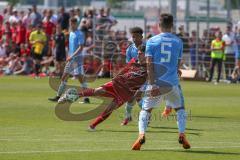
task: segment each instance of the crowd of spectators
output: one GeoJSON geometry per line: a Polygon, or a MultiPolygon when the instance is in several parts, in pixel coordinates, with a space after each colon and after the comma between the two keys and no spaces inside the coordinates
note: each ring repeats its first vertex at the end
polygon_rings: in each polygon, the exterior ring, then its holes
{"type": "MultiPolygon", "coordinates": [[[[225,31],[223,31],[218,27],[213,27],[208,30],[204,30],[202,35],[198,35],[196,30],[192,30],[190,34],[184,31],[184,26],[182,25],[178,28],[178,32],[176,35],[182,39],[183,43],[183,52],[184,57],[186,57],[185,61],[191,62],[184,68],[196,69],[202,73],[201,77],[209,78],[211,70],[211,67],[214,67],[212,61],[213,57],[212,56],[213,47],[212,44],[216,37],[216,34],[220,36],[219,38],[224,44],[222,49],[224,55],[222,58],[224,65],[224,72],[226,76],[221,78],[226,79],[232,79],[234,73],[239,70],[240,64],[240,24],[233,26],[232,24],[228,24],[225,31]]],[[[239,78],[240,74],[238,77],[239,78]]]]}
{"type": "MultiPolygon", "coordinates": [[[[98,10],[90,8],[83,12],[78,8],[71,9],[67,11],[64,7],[60,7],[58,10],[46,9],[39,11],[36,5],[34,5],[26,11],[20,11],[10,5],[0,14],[0,75],[39,75],[61,75],[63,71],[68,50],[69,22],[71,18],[77,18],[78,28],[84,33],[85,39],[84,49],[82,54],[85,55],[84,62],[85,71],[89,73],[95,73],[99,65],[103,66],[100,71],[99,76],[108,77],[115,74],[114,70],[118,70],[125,64],[125,54],[126,50],[129,45],[129,38],[126,31],[115,31],[111,28],[119,22],[111,14],[110,8],[102,8],[98,10]],[[43,58],[39,58],[40,54],[43,58]]],[[[215,33],[219,32],[224,43],[224,54],[226,55],[224,59],[226,78],[230,78],[232,73],[239,73],[239,66],[235,67],[240,54],[240,24],[233,28],[231,24],[226,27],[226,31],[221,31],[219,27],[212,28],[209,30],[204,30],[203,35],[199,36],[195,30],[191,31],[191,34],[185,32],[183,24],[178,29],[176,35],[180,37],[184,44],[183,48],[184,56],[190,57],[184,61],[190,61],[189,65],[183,67],[188,68],[201,70],[203,74],[202,77],[209,77],[209,73],[211,66],[211,44],[215,37],[215,33]]],[[[148,25],[146,39],[154,35],[148,25]]]]}
{"type": "Polygon", "coordinates": [[[63,71],[66,58],[66,54],[68,50],[69,22],[71,18],[77,18],[78,27],[84,34],[85,38],[85,42],[83,51],[83,55],[90,55],[85,57],[85,64],[89,73],[92,67],[98,65],[95,61],[105,64],[102,70],[102,75],[109,75],[110,69],[109,59],[116,50],[120,51],[124,54],[128,44],[125,42],[127,39],[125,31],[114,31],[110,29],[119,22],[110,14],[110,8],[103,8],[99,10],[93,9],[91,8],[82,13],[80,9],[76,8],[66,11],[64,7],[60,7],[57,11],[50,9],[45,9],[40,12],[35,4],[32,8],[28,8],[27,12],[23,11],[18,11],[10,5],[0,15],[0,75],[25,74],[23,75],[36,74],[47,75],[52,74],[57,75],[61,75],[63,71]],[[104,50],[111,50],[111,56],[109,57],[110,53],[105,56],[103,54],[104,50]],[[98,57],[94,59],[93,53],[98,57]],[[95,42],[93,39],[95,35],[95,42]]]}

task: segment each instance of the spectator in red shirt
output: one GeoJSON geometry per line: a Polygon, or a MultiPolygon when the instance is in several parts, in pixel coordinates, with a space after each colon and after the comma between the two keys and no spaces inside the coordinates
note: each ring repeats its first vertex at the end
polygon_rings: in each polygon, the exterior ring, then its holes
{"type": "Polygon", "coordinates": [[[17,34],[16,41],[19,46],[23,43],[25,43],[26,39],[26,29],[24,25],[21,20],[20,20],[17,25],[17,34]]]}
{"type": "Polygon", "coordinates": [[[55,24],[50,21],[51,17],[50,15],[47,15],[45,23],[44,21],[43,24],[44,31],[46,34],[49,40],[50,37],[51,38],[55,31],[55,24]]]}
{"type": "Polygon", "coordinates": [[[21,57],[25,55],[29,56],[30,54],[30,49],[29,49],[27,44],[23,44],[23,42],[20,46],[20,55],[21,57]]]}
{"type": "Polygon", "coordinates": [[[15,42],[16,42],[17,36],[17,23],[13,22],[15,23],[12,23],[11,31],[12,33],[12,41],[15,42]]]}

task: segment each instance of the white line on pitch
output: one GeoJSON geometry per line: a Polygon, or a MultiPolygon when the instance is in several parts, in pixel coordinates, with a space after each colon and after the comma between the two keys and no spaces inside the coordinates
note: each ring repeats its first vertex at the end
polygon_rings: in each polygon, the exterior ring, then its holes
{"type": "MultiPolygon", "coordinates": [[[[66,139],[36,139],[38,138],[34,139],[17,139],[3,138],[1,139],[0,137],[0,141],[21,141],[30,142],[43,141],[47,142],[45,141],[54,142],[90,142],[90,141],[92,142],[93,140],[87,139],[83,140],[84,139],[70,139],[72,138],[66,139]]],[[[202,144],[235,144],[240,145],[240,142],[232,142],[216,141],[205,141],[207,142],[202,141],[198,142],[200,141],[193,141],[193,143],[202,144]]],[[[123,142],[127,142],[131,141],[128,139],[122,140],[124,139],[120,140],[122,139],[118,140],[94,140],[95,142],[120,142],[118,141],[123,142]]],[[[156,140],[158,141],[153,141],[150,143],[175,143],[178,141],[174,141],[168,140],[170,141],[165,140],[161,141],[163,140],[156,140]]]]}

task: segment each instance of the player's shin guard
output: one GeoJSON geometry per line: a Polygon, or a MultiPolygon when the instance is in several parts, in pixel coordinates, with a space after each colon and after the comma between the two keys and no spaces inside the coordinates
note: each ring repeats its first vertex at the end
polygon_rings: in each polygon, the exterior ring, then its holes
{"type": "Polygon", "coordinates": [[[140,114],[139,115],[139,134],[143,134],[144,135],[147,129],[148,124],[150,116],[151,116],[151,113],[145,110],[141,110],[140,114]]]}
{"type": "Polygon", "coordinates": [[[64,93],[66,86],[66,82],[64,81],[62,81],[59,86],[57,94],[57,96],[61,97],[60,96],[64,93]]]}
{"type": "Polygon", "coordinates": [[[179,133],[184,133],[185,132],[186,122],[187,115],[184,109],[180,109],[178,110],[177,111],[177,122],[179,133]]]}

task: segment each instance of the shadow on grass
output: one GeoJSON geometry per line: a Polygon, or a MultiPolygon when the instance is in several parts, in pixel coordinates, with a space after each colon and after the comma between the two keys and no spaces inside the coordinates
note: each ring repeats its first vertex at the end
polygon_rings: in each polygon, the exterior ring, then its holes
{"type": "MultiPolygon", "coordinates": [[[[132,131],[134,130],[111,130],[101,129],[96,131],[97,132],[109,132],[124,133],[138,133],[138,131],[136,130],[132,131]]],[[[158,131],[146,131],[149,133],[167,133],[178,134],[178,131],[166,131],[160,130],[158,131]]],[[[200,136],[200,133],[189,132],[186,134],[197,135],[195,136],[200,136]]]]}
{"type": "Polygon", "coordinates": [[[213,119],[224,119],[226,117],[213,116],[191,116],[191,119],[194,120],[194,118],[200,118],[213,119]]]}
{"type": "Polygon", "coordinates": [[[240,153],[229,152],[225,152],[215,151],[206,150],[202,151],[204,150],[199,151],[195,150],[180,150],[164,149],[145,149],[141,151],[146,151],[150,152],[148,151],[152,152],[150,151],[154,152],[161,151],[178,152],[190,154],[202,154],[217,155],[239,155],[240,157],[240,153]]]}
{"type": "MultiPolygon", "coordinates": [[[[149,128],[160,129],[173,129],[177,130],[179,128],[175,127],[161,127],[153,126],[149,126],[149,128]]],[[[205,131],[201,129],[200,129],[186,128],[186,130],[195,131],[205,131]]]]}

